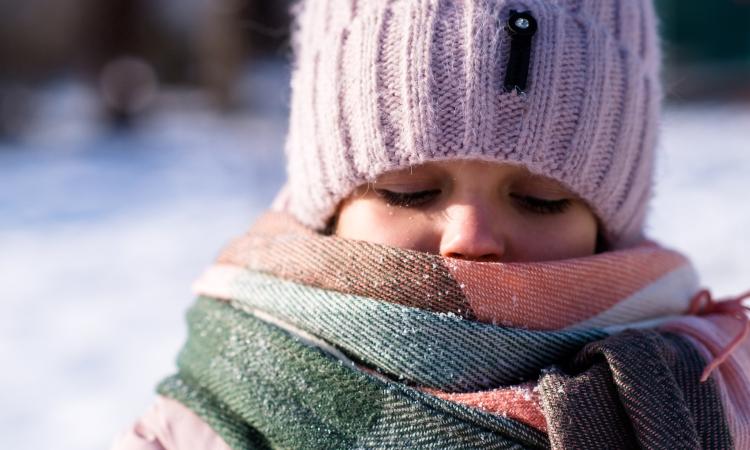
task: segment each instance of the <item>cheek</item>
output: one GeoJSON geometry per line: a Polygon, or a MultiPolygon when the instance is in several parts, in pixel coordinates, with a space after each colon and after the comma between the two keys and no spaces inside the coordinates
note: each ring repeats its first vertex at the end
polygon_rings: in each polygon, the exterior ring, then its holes
{"type": "Polygon", "coordinates": [[[595,217],[586,209],[582,208],[559,217],[557,220],[541,221],[537,225],[526,228],[527,232],[521,234],[518,239],[519,248],[529,253],[523,258],[538,261],[558,260],[593,255],[596,249],[596,242],[598,227],[595,217]]]}
{"type": "Polygon", "coordinates": [[[424,212],[388,206],[379,201],[368,199],[354,199],[344,203],[340,209],[337,222],[336,235],[345,238],[365,241],[395,247],[427,252],[436,252],[438,240],[432,226],[432,222],[424,212]]]}

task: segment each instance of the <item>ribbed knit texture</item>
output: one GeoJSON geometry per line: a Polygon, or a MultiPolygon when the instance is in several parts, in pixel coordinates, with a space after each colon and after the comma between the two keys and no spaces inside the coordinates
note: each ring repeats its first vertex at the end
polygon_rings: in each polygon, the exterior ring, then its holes
{"type": "Polygon", "coordinates": [[[287,143],[289,200],[288,208],[301,222],[318,229],[323,228],[339,204],[353,189],[387,171],[431,161],[473,159],[519,164],[536,173],[556,179],[585,200],[603,223],[606,238],[615,248],[629,246],[640,241],[651,189],[654,153],[661,97],[655,16],[651,0],[377,0],[308,0],[298,4],[290,127],[287,143]],[[511,43],[506,25],[511,10],[530,12],[539,24],[532,43],[527,92],[505,92],[504,83],[511,43]]]}

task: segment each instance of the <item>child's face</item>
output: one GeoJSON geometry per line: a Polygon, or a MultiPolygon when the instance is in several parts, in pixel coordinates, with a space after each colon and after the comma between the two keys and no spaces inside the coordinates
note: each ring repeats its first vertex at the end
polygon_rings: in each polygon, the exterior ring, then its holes
{"type": "Polygon", "coordinates": [[[554,180],[530,174],[526,169],[513,165],[472,161],[449,161],[423,165],[382,175],[375,183],[362,186],[344,201],[339,210],[335,234],[342,237],[471,260],[513,262],[549,261],[592,255],[596,250],[597,220],[586,204],[554,180]]]}

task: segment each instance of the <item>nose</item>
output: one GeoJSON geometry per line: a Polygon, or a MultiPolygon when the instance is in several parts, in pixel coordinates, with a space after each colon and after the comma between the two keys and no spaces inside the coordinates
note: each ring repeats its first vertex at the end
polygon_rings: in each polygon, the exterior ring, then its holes
{"type": "Polygon", "coordinates": [[[488,209],[480,205],[468,204],[450,206],[446,211],[444,226],[440,242],[440,252],[442,256],[476,261],[493,262],[501,261],[506,254],[506,238],[493,219],[488,213],[488,209]]]}

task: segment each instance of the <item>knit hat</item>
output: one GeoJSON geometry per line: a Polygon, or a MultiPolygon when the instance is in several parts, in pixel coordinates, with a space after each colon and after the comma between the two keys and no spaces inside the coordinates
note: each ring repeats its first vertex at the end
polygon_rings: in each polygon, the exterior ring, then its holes
{"type": "Polygon", "coordinates": [[[288,210],[303,223],[321,230],[343,200],[356,188],[386,172],[432,161],[471,159],[515,164],[556,180],[586,201],[602,223],[604,236],[612,248],[626,247],[641,242],[647,206],[652,190],[652,173],[661,95],[655,13],[650,0],[307,0],[297,4],[290,126],[286,147],[288,166],[288,210]]]}

